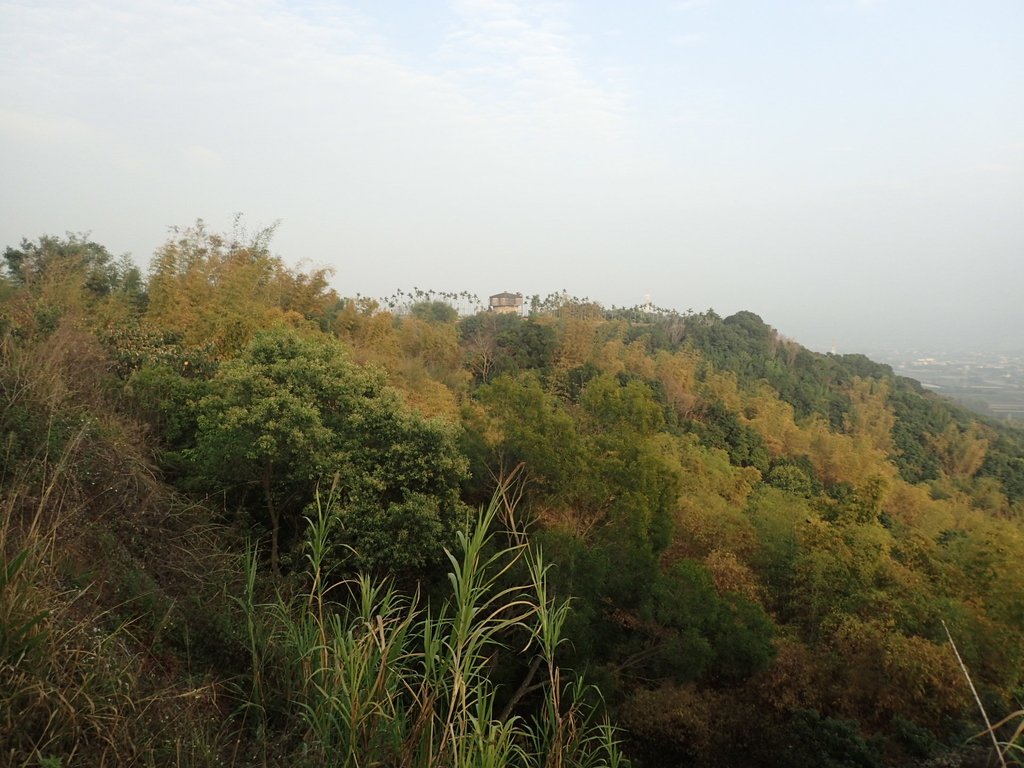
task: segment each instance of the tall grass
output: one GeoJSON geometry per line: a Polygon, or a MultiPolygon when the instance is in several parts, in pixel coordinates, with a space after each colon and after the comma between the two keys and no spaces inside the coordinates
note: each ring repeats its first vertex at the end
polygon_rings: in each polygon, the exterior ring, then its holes
{"type": "MultiPolygon", "coordinates": [[[[613,729],[601,720],[595,692],[559,669],[556,657],[569,604],[551,595],[547,566],[516,526],[506,483],[458,539],[454,552],[449,552],[448,595],[438,604],[427,603],[419,594],[401,595],[391,583],[364,577],[335,583],[327,572],[329,531],[335,520],[330,503],[317,500],[306,549],[308,588],[298,598],[251,607],[274,627],[266,648],[252,648],[254,661],[272,656],[287,667],[288,703],[302,727],[293,753],[295,761],[348,768],[382,765],[418,768],[512,766],[592,767],[624,765],[613,729]],[[492,680],[497,659],[511,652],[531,661],[525,680],[513,693],[499,688],[492,680]],[[528,700],[534,706],[532,715],[517,714],[528,700]]],[[[253,696],[269,696],[267,689],[253,686],[253,696]]]]}
{"type": "Polygon", "coordinates": [[[129,622],[114,619],[109,610],[99,609],[92,603],[91,586],[75,587],[63,583],[60,570],[64,559],[63,524],[70,526],[81,511],[66,492],[68,467],[65,460],[77,441],[73,440],[56,462],[45,461],[40,474],[43,487],[33,491],[27,480],[19,477],[5,488],[4,506],[0,512],[0,714],[0,764],[31,765],[48,758],[67,764],[86,758],[99,764],[111,764],[136,754],[138,729],[132,727],[145,703],[132,695],[137,689],[138,659],[132,643],[129,622]]]}
{"type": "Polygon", "coordinates": [[[446,599],[428,601],[418,594],[402,594],[392,583],[364,577],[338,582],[330,571],[333,516],[329,499],[311,515],[302,591],[296,598],[263,595],[270,581],[257,578],[258,553],[249,550],[242,579],[231,569],[233,536],[212,526],[204,510],[185,505],[155,476],[138,423],[118,414],[101,350],[76,326],[62,322],[44,338],[0,336],[0,765],[7,766],[272,766],[613,766],[621,763],[614,732],[602,721],[594,692],[560,668],[556,661],[567,604],[551,595],[545,563],[516,524],[506,487],[462,534],[451,554],[446,599]],[[497,687],[494,671],[517,653],[527,671],[519,686],[497,687]],[[239,616],[232,615],[226,594],[238,594],[239,616]],[[202,647],[202,660],[193,665],[192,650],[202,647]]]}
{"type": "Polygon", "coordinates": [[[1024,766],[1024,709],[1013,712],[991,726],[987,732],[994,734],[1004,729],[1008,732],[1003,739],[997,742],[997,748],[1001,750],[1003,759],[1007,765],[1018,766],[1024,766]]]}
{"type": "Polygon", "coordinates": [[[1013,712],[994,724],[990,720],[964,661],[946,623],[942,621],[948,640],[979,709],[982,718],[986,726],[985,730],[977,734],[975,738],[990,737],[997,761],[1004,768],[1008,766],[1024,766],[1024,709],[1013,712]]]}
{"type": "Polygon", "coordinates": [[[125,544],[175,546],[166,524],[173,515],[169,493],[160,489],[131,424],[106,408],[102,356],[88,336],[66,323],[44,338],[17,339],[8,331],[0,340],[0,765],[206,765],[216,763],[220,724],[209,717],[217,707],[215,686],[161,670],[153,649],[171,610],[153,614],[152,575],[139,567],[137,591],[125,593],[129,574],[121,568],[130,558],[125,544]]]}

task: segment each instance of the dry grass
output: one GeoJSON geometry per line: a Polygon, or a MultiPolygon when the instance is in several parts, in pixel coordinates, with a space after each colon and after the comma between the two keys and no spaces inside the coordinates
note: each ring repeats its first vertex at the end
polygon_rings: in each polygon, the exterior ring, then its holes
{"type": "Polygon", "coordinates": [[[67,320],[45,335],[0,339],[0,427],[5,451],[0,476],[0,765],[173,766],[260,765],[549,766],[615,765],[621,761],[612,730],[597,720],[579,685],[569,683],[554,661],[566,608],[548,594],[546,568],[519,530],[497,524],[501,514],[511,524],[515,495],[500,494],[452,555],[451,599],[431,611],[419,598],[364,579],[350,582],[352,603],[336,603],[326,572],[327,517],[313,521],[308,558],[310,588],[294,600],[256,598],[271,583],[256,579],[256,557],[243,569],[227,545],[229,532],[212,522],[209,510],[182,502],[156,475],[142,428],[123,415],[104,352],[90,335],[67,320]],[[510,642],[535,659],[521,688],[499,713],[497,689],[489,677],[495,657],[508,653],[510,642]],[[511,711],[523,695],[541,703],[534,720],[528,722],[511,711]],[[512,580],[514,570],[528,575],[524,582],[512,580]]]}
{"type": "Polygon", "coordinates": [[[1011,713],[1002,719],[990,725],[987,730],[978,735],[978,737],[991,736],[1000,754],[1000,758],[1004,765],[1015,766],[1024,766],[1024,708],[1011,713]]]}
{"type": "Polygon", "coordinates": [[[181,617],[174,594],[164,587],[173,584],[178,593],[197,588],[196,581],[219,573],[210,535],[157,479],[136,425],[117,416],[103,352],[89,334],[66,321],[45,337],[16,338],[8,332],[0,341],[0,425],[3,441],[0,511],[0,764],[9,765],[193,765],[215,764],[226,707],[217,685],[180,665],[173,654],[160,652],[160,633],[181,617]]]}

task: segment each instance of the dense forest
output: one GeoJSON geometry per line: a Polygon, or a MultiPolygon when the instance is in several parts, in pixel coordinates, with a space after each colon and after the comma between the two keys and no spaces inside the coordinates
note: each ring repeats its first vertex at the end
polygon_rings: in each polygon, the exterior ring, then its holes
{"type": "Polygon", "coordinates": [[[327,270],[291,268],[271,250],[271,232],[215,234],[201,224],[173,231],[145,272],[84,236],[42,237],[6,247],[0,281],[0,763],[15,766],[783,766],[989,765],[1023,760],[1019,727],[1024,693],[1024,432],[977,417],[860,355],[820,355],[782,337],[755,314],[611,308],[563,294],[528,299],[526,315],[457,311],[465,295],[418,290],[379,300],[339,295],[327,270]]]}

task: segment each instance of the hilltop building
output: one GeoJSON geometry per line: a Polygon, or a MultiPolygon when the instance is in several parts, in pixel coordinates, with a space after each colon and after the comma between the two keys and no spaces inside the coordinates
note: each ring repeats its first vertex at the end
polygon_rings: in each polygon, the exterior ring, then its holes
{"type": "Polygon", "coordinates": [[[524,299],[522,293],[515,293],[504,292],[489,296],[489,309],[497,313],[516,314],[522,314],[524,299]]]}

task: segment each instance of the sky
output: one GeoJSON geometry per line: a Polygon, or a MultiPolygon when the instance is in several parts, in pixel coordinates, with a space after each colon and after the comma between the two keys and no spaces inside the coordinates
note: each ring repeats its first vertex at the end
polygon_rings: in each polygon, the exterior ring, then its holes
{"type": "Polygon", "coordinates": [[[754,311],[785,335],[814,349],[850,352],[887,349],[1024,350],[1024,3],[1019,0],[668,0],[664,2],[488,0],[337,2],[330,0],[112,0],[105,2],[0,0],[0,248],[45,234],[85,231],[115,254],[128,253],[143,267],[174,227],[204,219],[214,231],[229,231],[236,212],[252,230],[280,222],[271,246],[289,265],[331,266],[341,295],[389,296],[398,288],[544,295],[561,290],[608,305],[631,306],[646,301],[680,310],[754,311]]]}

